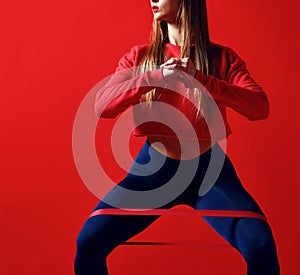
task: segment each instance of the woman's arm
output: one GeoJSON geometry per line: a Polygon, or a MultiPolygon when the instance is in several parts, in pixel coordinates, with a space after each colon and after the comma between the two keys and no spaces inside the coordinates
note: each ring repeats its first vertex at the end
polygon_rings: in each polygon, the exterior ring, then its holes
{"type": "Polygon", "coordinates": [[[267,96],[262,87],[255,82],[250,75],[249,71],[247,70],[245,62],[232,50],[228,48],[229,66],[224,81],[212,76],[207,76],[198,71],[195,76],[196,79],[202,83],[214,99],[224,102],[227,106],[233,109],[250,120],[258,120],[267,118],[269,114],[269,102],[267,96]]]}
{"type": "Polygon", "coordinates": [[[119,62],[115,72],[108,81],[97,93],[95,101],[95,112],[98,117],[113,118],[131,106],[138,103],[142,95],[155,88],[162,87],[165,83],[162,73],[162,69],[151,71],[146,71],[145,73],[136,75],[138,60],[141,54],[137,46],[132,48],[129,52],[122,57],[119,62]]]}

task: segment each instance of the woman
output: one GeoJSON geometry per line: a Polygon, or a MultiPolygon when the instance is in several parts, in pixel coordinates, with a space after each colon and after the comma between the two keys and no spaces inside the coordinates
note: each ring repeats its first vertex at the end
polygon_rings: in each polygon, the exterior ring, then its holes
{"type": "MultiPolygon", "coordinates": [[[[178,167],[190,167],[197,163],[196,170],[182,172],[187,177],[180,177],[181,181],[189,181],[187,185],[172,197],[160,200],[157,204],[153,203],[153,208],[170,208],[179,204],[186,204],[197,209],[244,210],[264,214],[259,206],[243,187],[229,158],[216,142],[232,133],[226,118],[226,107],[231,108],[251,120],[267,119],[269,112],[269,104],[265,92],[251,77],[244,62],[232,49],[209,42],[206,6],[205,0],[150,0],[154,18],[152,40],[150,45],[135,46],[120,59],[116,73],[105,86],[99,90],[96,99],[96,112],[99,117],[115,117],[131,106],[143,105],[134,110],[134,118],[137,126],[134,132],[136,136],[147,136],[147,140],[135,160],[128,174],[118,185],[129,190],[146,191],[162,187],[174,177],[178,167]],[[213,185],[200,195],[203,181],[213,150],[224,156],[224,164],[213,185]],[[188,123],[183,119],[172,115],[157,103],[164,103],[174,106],[188,118],[188,123]],[[209,102],[210,97],[214,99],[222,118],[224,133],[217,130],[222,128],[220,122],[214,128],[215,112],[209,102]],[[172,124],[179,124],[178,131],[161,123],[160,118],[167,119],[172,124]],[[195,84],[193,80],[198,81],[204,85],[209,95],[195,84]],[[183,92],[172,92],[174,88],[183,92]],[[194,129],[186,127],[187,123],[194,129]],[[144,123],[145,119],[152,123],[144,123]]],[[[75,275],[108,274],[106,259],[110,252],[117,246],[143,230],[159,217],[154,215],[107,215],[91,216],[85,223],[77,239],[77,250],[75,262],[75,275]]],[[[275,244],[270,227],[265,221],[256,218],[218,217],[203,217],[207,222],[234,247],[241,253],[247,263],[248,274],[254,275],[280,274],[275,244]]],[[[117,207],[140,208],[130,198],[113,188],[94,210],[117,207]]],[[[140,202],[139,206],[149,206],[140,202]]]]}

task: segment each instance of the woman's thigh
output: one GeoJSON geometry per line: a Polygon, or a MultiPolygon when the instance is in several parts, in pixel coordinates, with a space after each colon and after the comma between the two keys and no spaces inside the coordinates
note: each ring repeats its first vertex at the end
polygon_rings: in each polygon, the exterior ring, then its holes
{"type": "Polygon", "coordinates": [[[263,214],[262,210],[258,204],[254,199],[247,191],[242,184],[231,161],[227,155],[226,155],[224,160],[224,164],[221,172],[217,180],[213,186],[208,193],[203,196],[199,196],[194,206],[198,209],[235,210],[242,210],[253,211],[258,213],[263,214]]]}
{"type": "MultiPolygon", "coordinates": [[[[264,215],[264,214],[261,208],[252,196],[246,191],[237,175],[235,170],[229,158],[226,156],[224,168],[218,180],[208,193],[201,197],[198,197],[194,205],[194,209],[209,210],[226,210],[249,211],[258,213],[264,215]]],[[[249,235],[249,242],[253,242],[253,239],[258,238],[262,238],[266,240],[272,239],[272,235],[271,230],[267,222],[253,218],[215,217],[203,217],[216,231],[235,247],[237,247],[240,251],[241,242],[247,242],[245,236],[249,235]]]]}
{"type": "MultiPolygon", "coordinates": [[[[152,161],[150,164],[149,145],[150,144],[146,143],[133,163],[130,171],[122,181],[108,192],[92,211],[108,208],[142,208],[143,203],[139,203],[139,194],[144,195],[148,191],[164,185],[172,176],[176,171],[178,163],[168,159],[164,165],[153,174],[151,170],[157,170],[155,166],[159,167],[162,157],[159,155],[152,155],[152,161]],[[134,199],[131,192],[135,192],[137,201],[133,202],[134,199]],[[134,205],[134,207],[125,207],[128,205],[134,205]]],[[[91,217],[86,221],[78,237],[78,243],[88,247],[92,246],[102,248],[108,253],[119,244],[124,242],[145,229],[159,217],[158,215],[153,216],[129,215],[118,215],[101,214],[91,217]]],[[[177,204],[176,199],[169,203],[165,203],[159,208],[169,208],[177,204]]]]}
{"type": "MultiPolygon", "coordinates": [[[[142,231],[155,221],[159,216],[122,215],[101,214],[100,212],[98,215],[92,216],[86,220],[77,238],[77,243],[80,248],[84,250],[86,248],[91,254],[92,252],[103,254],[102,256],[108,255],[115,247],[142,231]]],[[[146,178],[142,178],[137,176],[128,176],[119,183],[125,188],[137,185],[143,185],[146,178]]],[[[115,192],[115,187],[106,195],[112,200],[126,201],[128,199],[121,192],[115,192]]],[[[117,208],[114,206],[109,204],[104,197],[96,206],[92,211],[93,212],[97,210],[109,208],[117,208]]]]}

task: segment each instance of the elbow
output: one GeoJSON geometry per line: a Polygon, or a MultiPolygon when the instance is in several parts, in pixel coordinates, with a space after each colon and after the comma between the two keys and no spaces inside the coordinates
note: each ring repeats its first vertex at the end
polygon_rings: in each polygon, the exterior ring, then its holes
{"type": "Polygon", "coordinates": [[[97,103],[95,106],[95,113],[96,117],[101,118],[115,118],[117,115],[118,114],[109,110],[103,110],[97,106],[97,103]]]}
{"type": "Polygon", "coordinates": [[[270,113],[270,105],[268,101],[267,101],[265,105],[263,114],[262,115],[262,119],[267,119],[269,117],[270,113]]]}
{"type": "Polygon", "coordinates": [[[103,113],[101,109],[98,105],[96,101],[94,108],[94,112],[97,118],[98,118],[102,117],[103,113]]]}
{"type": "Polygon", "coordinates": [[[118,115],[117,108],[116,109],[114,105],[108,103],[108,101],[103,97],[101,97],[97,95],[97,96],[94,102],[94,114],[95,114],[97,118],[114,118],[118,115]]]}
{"type": "Polygon", "coordinates": [[[123,109],[119,107],[118,102],[112,101],[110,97],[106,96],[108,97],[103,96],[103,94],[99,93],[96,98],[95,100],[94,107],[94,112],[97,118],[115,118],[122,110],[123,109]],[[99,96],[100,94],[101,96],[101,97],[99,96]]]}
{"type": "Polygon", "coordinates": [[[101,113],[97,107],[97,104],[95,104],[94,112],[97,118],[100,118],[101,117],[101,113]]]}
{"type": "Polygon", "coordinates": [[[269,117],[270,113],[270,104],[268,99],[265,93],[264,94],[263,101],[261,105],[260,112],[260,118],[259,118],[260,120],[265,119],[267,119],[269,117]]]}
{"type": "Polygon", "coordinates": [[[269,100],[265,100],[263,104],[257,109],[256,110],[255,115],[252,115],[247,118],[251,121],[253,121],[267,119],[269,117],[270,113],[270,105],[268,101],[269,100]]]}

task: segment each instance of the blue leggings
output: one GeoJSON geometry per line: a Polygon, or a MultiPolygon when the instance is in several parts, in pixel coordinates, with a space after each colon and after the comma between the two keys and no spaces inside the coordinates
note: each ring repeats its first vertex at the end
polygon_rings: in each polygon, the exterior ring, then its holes
{"type": "MultiPolygon", "coordinates": [[[[87,219],[77,238],[77,249],[74,265],[75,275],[104,275],[108,274],[106,259],[110,252],[120,244],[142,231],[160,216],[99,215],[87,219]]],[[[280,274],[279,264],[275,244],[270,226],[265,221],[253,218],[209,217],[203,217],[219,234],[241,253],[247,263],[247,275],[275,275],[280,274]]],[[[200,210],[243,210],[252,211],[263,214],[261,209],[255,201],[243,187],[230,160],[221,148],[217,142],[214,146],[225,155],[224,164],[216,182],[212,188],[203,196],[198,195],[201,183],[209,163],[212,148],[201,155],[197,171],[192,181],[184,191],[176,198],[162,206],[161,208],[170,208],[176,205],[184,204],[200,210]]],[[[142,176],[131,172],[136,168],[136,163],[145,164],[150,160],[149,150],[152,150],[151,158],[162,158],[161,154],[153,149],[147,140],[127,175],[119,184],[127,189],[140,190],[150,190],[162,186],[172,178],[179,165],[180,161],[167,157],[161,168],[151,175],[142,176]]],[[[107,204],[103,199],[94,210],[113,207],[107,204]]],[[[120,194],[113,188],[107,196],[119,198],[120,194]]],[[[192,160],[183,160],[187,163],[192,160]]]]}

